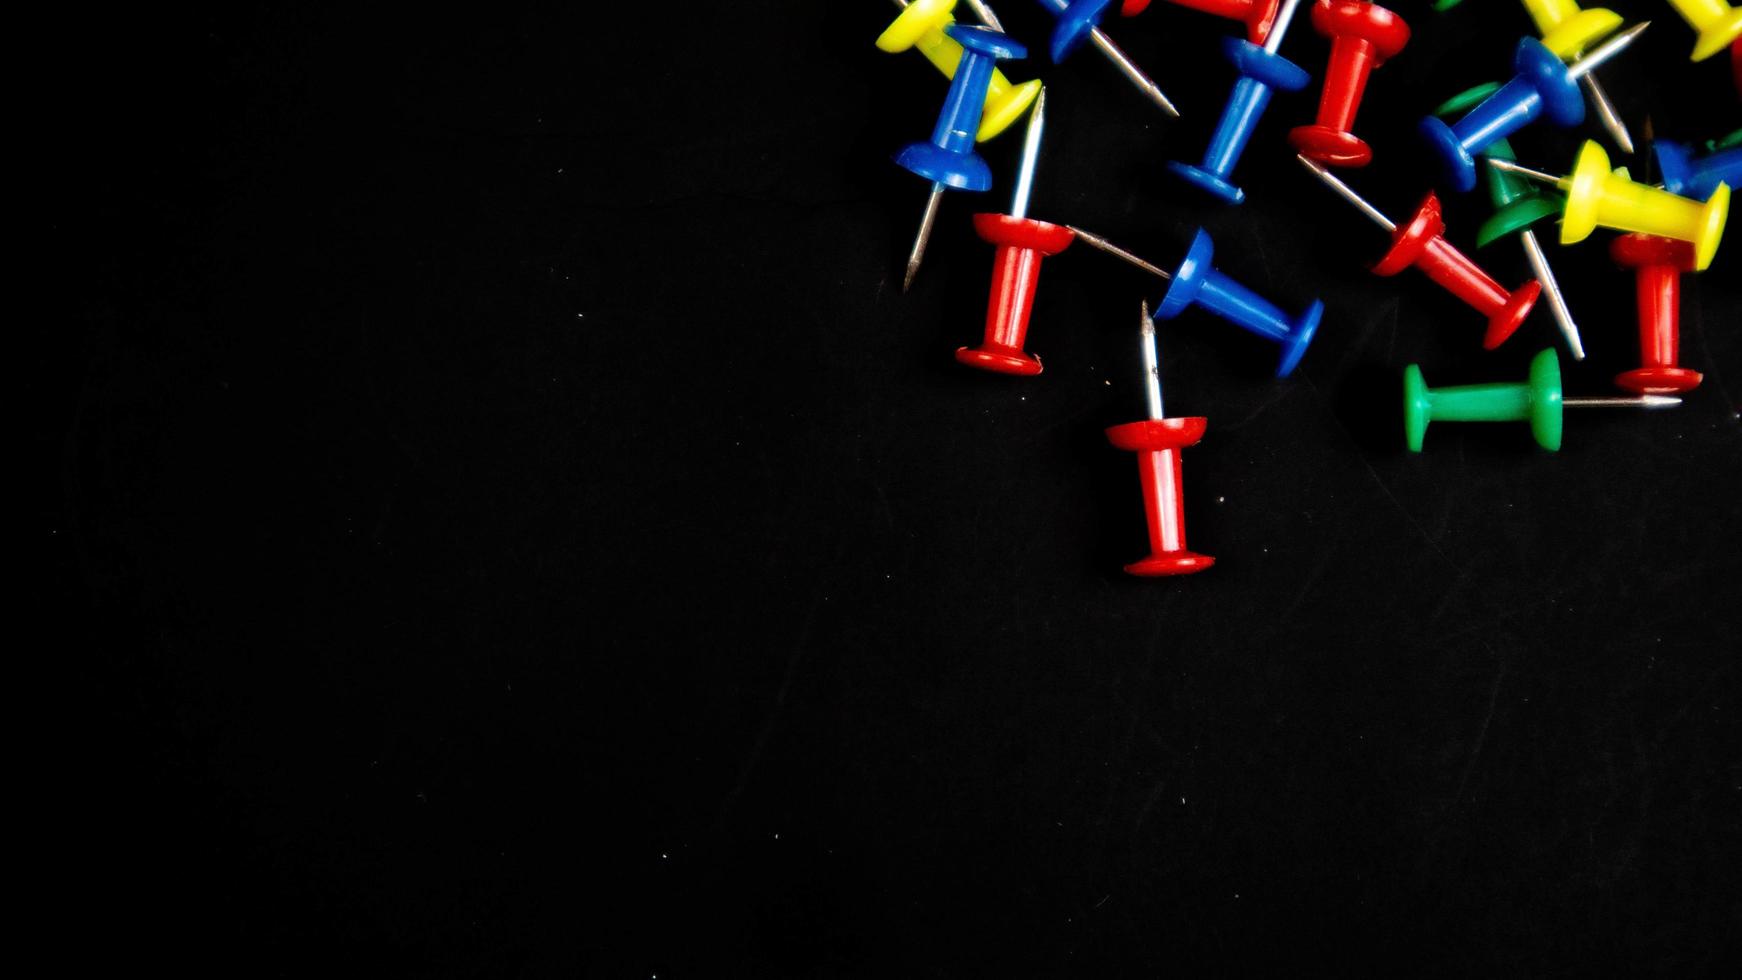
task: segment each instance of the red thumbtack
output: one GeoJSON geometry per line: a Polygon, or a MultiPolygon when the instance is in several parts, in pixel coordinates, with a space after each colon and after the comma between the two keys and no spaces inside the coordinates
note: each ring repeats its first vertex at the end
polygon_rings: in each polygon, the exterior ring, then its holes
{"type": "Polygon", "coordinates": [[[1403,49],[1410,37],[1410,28],[1397,14],[1365,0],[1317,0],[1310,16],[1316,32],[1333,40],[1316,124],[1298,127],[1289,133],[1290,142],[1301,154],[1327,165],[1361,167],[1371,162],[1372,152],[1367,143],[1350,132],[1370,73],[1403,49]]]}
{"type": "Polygon", "coordinates": [[[1069,246],[1076,236],[1069,228],[1027,218],[1027,214],[1044,122],[1046,95],[1044,88],[1033,107],[1026,134],[1023,154],[1010,215],[985,213],[974,215],[974,228],[983,239],[997,246],[983,342],[977,347],[959,347],[954,357],[964,365],[1005,374],[1032,376],[1042,372],[1041,361],[1023,349],[1043,257],[1055,255],[1069,246]]]}
{"type": "Polygon", "coordinates": [[[1541,292],[1541,284],[1534,279],[1510,293],[1443,237],[1444,226],[1438,199],[1431,191],[1405,225],[1398,226],[1328,170],[1304,156],[1296,157],[1325,183],[1392,235],[1392,248],[1370,270],[1379,276],[1392,276],[1412,266],[1489,318],[1483,341],[1484,349],[1494,349],[1511,336],[1528,316],[1541,292]]]}
{"type": "Polygon", "coordinates": [[[1673,394],[1691,390],[1702,382],[1701,373],[1677,366],[1679,339],[1679,283],[1681,273],[1694,270],[1695,250],[1689,242],[1632,232],[1614,239],[1610,249],[1612,257],[1621,267],[1635,269],[1642,367],[1619,374],[1614,381],[1619,387],[1640,394],[1673,394]]]}
{"type": "Polygon", "coordinates": [[[1200,442],[1208,423],[1204,417],[1164,418],[1154,324],[1144,303],[1142,317],[1142,349],[1146,371],[1146,393],[1150,418],[1109,428],[1104,432],[1113,447],[1137,453],[1151,553],[1145,558],[1123,567],[1133,576],[1154,577],[1195,573],[1211,567],[1216,559],[1185,548],[1183,484],[1179,450],[1200,442]]]}

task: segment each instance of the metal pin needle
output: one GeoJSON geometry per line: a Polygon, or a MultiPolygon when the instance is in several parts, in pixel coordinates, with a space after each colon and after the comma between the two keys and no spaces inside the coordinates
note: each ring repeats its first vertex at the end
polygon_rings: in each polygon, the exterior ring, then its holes
{"type": "Polygon", "coordinates": [[[908,291],[918,272],[935,225],[938,212],[946,185],[935,181],[929,196],[918,232],[914,241],[906,267],[902,288],[904,293],[908,291]]]}
{"type": "Polygon", "coordinates": [[[1519,174],[1535,180],[1555,186],[1560,186],[1565,182],[1565,178],[1523,166],[1512,161],[1502,160],[1489,157],[1484,157],[1489,166],[1500,170],[1519,174]]]}
{"type": "Polygon", "coordinates": [[[1277,15],[1267,35],[1263,48],[1267,53],[1275,54],[1279,49],[1285,34],[1298,6],[1299,0],[1284,0],[1283,6],[1277,15]]]}
{"type": "Polygon", "coordinates": [[[1395,232],[1395,223],[1357,193],[1339,178],[1318,163],[1302,155],[1297,155],[1297,159],[1337,193],[1352,204],[1370,219],[1388,232],[1395,232]]]}
{"type": "Polygon", "coordinates": [[[1638,396],[1574,397],[1563,397],[1561,404],[1567,408],[1639,408],[1652,409],[1672,407],[1683,403],[1680,397],[1656,395],[1638,396]]]}
{"type": "Polygon", "coordinates": [[[1575,360],[1583,360],[1586,356],[1578,329],[1572,318],[1557,281],[1533,230],[1525,228],[1520,235],[1527,259],[1548,298],[1551,311],[1568,345],[1570,352],[1575,360]]]}
{"type": "Polygon", "coordinates": [[[1630,155],[1635,152],[1635,147],[1627,128],[1606,92],[1594,74],[1586,74],[1579,79],[1590,98],[1603,127],[1615,141],[1621,151],[1630,155]]]}
{"type": "Polygon", "coordinates": [[[967,4],[974,12],[984,25],[1001,33],[1005,33],[1004,29],[995,14],[983,0],[966,0],[967,4]]]}
{"type": "Polygon", "coordinates": [[[1171,117],[1178,118],[1180,113],[1158,86],[1133,63],[1126,54],[1113,43],[1099,27],[1090,30],[1090,40],[1130,81],[1171,117]]]}
{"type": "Polygon", "coordinates": [[[1047,92],[1044,86],[1037,97],[1028,121],[1010,213],[1013,218],[1027,218],[1044,126],[1047,92]]]}
{"type": "MultiPolygon", "coordinates": [[[[1001,33],[1006,33],[995,14],[983,0],[967,0],[968,5],[974,12],[983,25],[1001,33]]],[[[903,9],[909,7],[910,0],[893,0],[897,6],[903,9]]]]}
{"type": "Polygon", "coordinates": [[[1094,248],[1115,256],[1130,264],[1164,280],[1172,280],[1171,274],[1125,250],[1105,239],[1073,226],[1069,226],[1075,237],[1094,248]]]}
{"type": "Polygon", "coordinates": [[[1159,421],[1165,418],[1163,403],[1155,325],[1145,299],[1142,303],[1140,327],[1141,349],[1145,370],[1146,397],[1150,419],[1159,421]]]}
{"type": "Polygon", "coordinates": [[[1581,78],[1613,57],[1632,43],[1635,38],[1651,25],[1651,21],[1645,21],[1610,38],[1602,44],[1568,66],[1569,77],[1575,79],[1581,78]]]}

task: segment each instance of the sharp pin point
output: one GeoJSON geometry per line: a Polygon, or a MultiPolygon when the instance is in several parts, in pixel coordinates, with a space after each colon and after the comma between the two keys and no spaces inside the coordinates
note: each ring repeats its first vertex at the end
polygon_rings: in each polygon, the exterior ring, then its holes
{"type": "Polygon", "coordinates": [[[907,292],[911,287],[922,262],[933,231],[945,186],[940,183],[934,183],[907,264],[903,282],[903,292],[907,292]]]}
{"type": "Polygon", "coordinates": [[[1179,118],[1179,111],[1152,80],[1130,60],[1128,56],[1097,27],[1089,35],[1092,42],[1130,81],[1171,117],[1179,118]]]}
{"type": "Polygon", "coordinates": [[[1575,360],[1584,360],[1586,356],[1579,331],[1566,304],[1560,288],[1534,231],[1526,229],[1519,235],[1528,260],[1549,301],[1551,311],[1567,343],[1571,354],[1575,360]]]}
{"type": "Polygon", "coordinates": [[[1596,76],[1588,74],[1580,79],[1587,92],[1603,126],[1622,152],[1630,155],[1635,152],[1635,146],[1625,125],[1609,97],[1596,76]]]}

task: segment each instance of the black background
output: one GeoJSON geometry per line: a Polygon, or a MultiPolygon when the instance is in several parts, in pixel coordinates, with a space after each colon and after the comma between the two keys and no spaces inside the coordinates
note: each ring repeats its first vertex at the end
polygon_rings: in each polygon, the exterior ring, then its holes
{"type": "MultiPolygon", "coordinates": [[[[60,683],[21,692],[54,715],[40,797],[55,834],[27,842],[56,868],[41,907],[79,932],[68,953],[227,975],[614,976],[1141,976],[1321,969],[1410,975],[1724,972],[1738,936],[1742,432],[1742,240],[1684,287],[1683,360],[1707,379],[1673,412],[1569,413],[1565,450],[1544,454],[1519,426],[1436,426],[1423,456],[1402,452],[1396,379],[1415,360],[1434,384],[1515,378],[1555,333],[1545,308],[1499,353],[1479,350],[1480,318],[1413,273],[1385,281],[1364,272],[1385,239],[1292,163],[1282,134],[1311,117],[1318,87],[1278,98],[1238,172],[1250,201],[1230,210],[1193,198],[1160,168],[1199,155],[1230,84],[1215,19],[1164,5],[1110,28],[1183,109],[1176,123],[1151,109],[1090,51],[1054,69],[1034,215],[1091,227],[1170,267],[1197,224],[1216,235],[1220,267],[1292,309],[1322,296],[1326,326],[1293,380],[1272,381],[1273,349],[1196,312],[1162,328],[1169,409],[1211,419],[1185,464],[1190,540],[1219,565],[1184,581],[1132,581],[1118,567],[1144,549],[1133,460],[1105,446],[1101,428],[1141,416],[1136,306],[1156,285],[1080,246],[1047,264],[1030,341],[1047,373],[1026,381],[961,370],[949,352],[979,336],[990,257],[966,215],[1005,207],[1019,135],[984,148],[1001,181],[987,198],[952,195],[913,293],[899,279],[926,188],[887,157],[930,131],[945,85],[922,58],[874,50],[891,4],[734,1],[602,11],[587,3],[380,10],[143,7],[51,25],[42,146],[51,165],[47,345],[23,364],[30,444],[46,462],[36,540],[50,555],[26,601],[55,614],[60,683]]],[[[1417,38],[1375,77],[1358,125],[1379,158],[1349,180],[1396,215],[1427,186],[1412,123],[1440,98],[1501,73],[1527,21],[1515,5],[1470,3],[1445,16],[1405,4],[1417,38]]],[[[1635,129],[1698,142],[1742,125],[1726,59],[1687,64],[1693,34],[1662,4],[1615,3],[1658,23],[1602,75],[1635,129]]],[[[1569,393],[1603,393],[1637,355],[1630,277],[1612,269],[1603,234],[1552,254],[1592,355],[1567,371],[1569,393]]],[[[1042,70],[1047,18],[1029,1],[1002,0],[1005,24],[1041,57],[1007,69],[1018,80],[1042,70]]],[[[1561,171],[1591,125],[1516,139],[1525,162],[1561,171]]],[[[1283,51],[1319,77],[1327,48],[1301,17],[1283,51]]],[[[1476,195],[1447,202],[1452,238],[1466,246],[1487,205],[1476,195]]],[[[1509,285],[1529,276],[1514,242],[1481,254],[1509,285]]]]}

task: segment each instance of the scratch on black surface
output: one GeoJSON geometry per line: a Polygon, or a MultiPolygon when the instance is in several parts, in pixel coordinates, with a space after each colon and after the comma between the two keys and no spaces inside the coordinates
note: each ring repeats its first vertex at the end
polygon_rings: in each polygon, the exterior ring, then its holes
{"type": "MultiPolygon", "coordinates": [[[[1438,557],[1450,568],[1462,576],[1463,570],[1437,543],[1394,494],[1368,461],[1364,452],[1356,445],[1355,455],[1376,484],[1408,522],[1423,538],[1438,557]]],[[[1348,442],[1354,443],[1353,435],[1333,411],[1329,413],[1348,442]]],[[[1311,391],[1322,407],[1327,406],[1326,399],[1309,378],[1303,378],[1311,391]]]]}
{"type": "MultiPolygon", "coordinates": [[[[808,640],[821,604],[826,599],[832,576],[826,576],[813,594],[808,608],[795,638],[779,688],[761,727],[741,768],[741,772],[732,789],[722,801],[719,819],[724,820],[743,793],[777,725],[805,652],[808,640]]],[[[844,535],[838,545],[830,569],[837,567],[845,554],[847,542],[844,535]]]]}
{"type": "Polygon", "coordinates": [[[1278,624],[1287,624],[1317,583],[1336,555],[1329,549],[1323,549],[1313,567],[1301,580],[1302,584],[1296,595],[1277,619],[1278,624]]]}
{"type": "MultiPolygon", "coordinates": [[[[1167,626],[1170,612],[1179,593],[1169,591],[1155,614],[1154,627],[1145,645],[1145,654],[1138,672],[1135,685],[1137,697],[1129,699],[1120,698],[1128,707],[1127,727],[1115,761],[1121,770],[1130,757],[1130,749],[1140,727],[1149,728],[1142,717],[1142,687],[1151,675],[1154,662],[1167,626]]],[[[1105,831],[1113,806],[1118,779],[1110,779],[1101,817],[1096,822],[1105,831]]],[[[1101,856],[1105,857],[1106,839],[1103,835],[1101,856]]]]}
{"type": "Polygon", "coordinates": [[[1464,766],[1452,798],[1443,810],[1442,817],[1430,840],[1427,850],[1424,855],[1424,862],[1431,859],[1466,792],[1468,781],[1485,746],[1486,736],[1497,708],[1498,694],[1507,671],[1505,661],[1484,642],[1483,647],[1496,657],[1496,670],[1490,689],[1486,711],[1477,731],[1475,741],[1464,766]]]}
{"type": "Polygon", "coordinates": [[[1237,431],[1255,420],[1277,404],[1289,397],[1293,392],[1293,386],[1280,385],[1275,387],[1275,393],[1268,397],[1257,406],[1255,410],[1239,421],[1221,427],[1224,432],[1237,431]]]}

